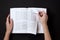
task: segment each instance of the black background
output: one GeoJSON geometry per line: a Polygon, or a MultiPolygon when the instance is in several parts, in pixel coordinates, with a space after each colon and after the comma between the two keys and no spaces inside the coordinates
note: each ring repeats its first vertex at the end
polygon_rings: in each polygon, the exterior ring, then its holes
{"type": "MultiPolygon", "coordinates": [[[[60,14],[59,16],[60,12],[59,8],[60,10],[59,5],[59,0],[0,0],[0,40],[2,40],[4,38],[5,30],[5,24],[6,18],[9,13],[9,9],[13,7],[38,7],[47,8],[47,13],[49,18],[48,21],[48,25],[49,29],[52,39],[53,40],[59,40],[60,34],[60,14]]],[[[12,33],[13,36],[11,37],[16,37],[14,38],[20,37],[16,34],[13,35],[12,33]]],[[[16,40],[17,40],[17,39],[16,38],[16,40]]]]}

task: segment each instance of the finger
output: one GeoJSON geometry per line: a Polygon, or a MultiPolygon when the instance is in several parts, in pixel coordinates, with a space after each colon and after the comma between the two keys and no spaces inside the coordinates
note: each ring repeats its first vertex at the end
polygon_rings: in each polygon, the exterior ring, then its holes
{"type": "Polygon", "coordinates": [[[43,15],[43,13],[41,12],[39,12],[39,16],[42,17],[43,15]]]}
{"type": "Polygon", "coordinates": [[[48,19],[48,15],[46,14],[47,19],[48,19]]]}
{"type": "Polygon", "coordinates": [[[8,14],[6,21],[6,23],[9,23],[9,16],[8,14]]]}
{"type": "Polygon", "coordinates": [[[47,12],[46,14],[43,10],[43,17],[47,17],[48,18],[47,12]]]}
{"type": "Polygon", "coordinates": [[[42,17],[46,14],[45,13],[44,11],[40,11],[39,14],[40,17],[42,17]]]}
{"type": "Polygon", "coordinates": [[[41,15],[42,14],[44,16],[46,16],[48,14],[44,12],[46,11],[42,11],[41,15]]]}
{"type": "Polygon", "coordinates": [[[10,19],[10,25],[13,25],[13,21],[14,20],[10,19]]]}

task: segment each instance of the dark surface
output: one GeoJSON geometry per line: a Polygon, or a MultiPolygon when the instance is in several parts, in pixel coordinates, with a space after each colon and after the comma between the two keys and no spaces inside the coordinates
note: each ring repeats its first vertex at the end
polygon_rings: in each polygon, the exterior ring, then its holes
{"type": "Polygon", "coordinates": [[[44,40],[44,35],[42,34],[32,35],[34,34],[30,34],[24,33],[26,34],[14,34],[10,36],[10,40],[44,40]]]}
{"type": "MultiPolygon", "coordinates": [[[[60,30],[59,32],[60,28],[60,17],[59,12],[60,14],[59,5],[59,0],[0,0],[0,40],[2,40],[4,36],[5,30],[5,24],[6,18],[9,13],[9,9],[13,7],[38,7],[47,8],[48,18],[49,16],[48,24],[49,30],[53,40],[60,40],[59,35],[60,37],[60,30]]],[[[15,38],[14,39],[14,40],[18,40],[16,39],[21,40],[19,38],[21,37],[19,35],[21,34],[11,34],[11,39],[15,38]]],[[[38,36],[38,38],[39,38],[39,37],[38,36]]]]}

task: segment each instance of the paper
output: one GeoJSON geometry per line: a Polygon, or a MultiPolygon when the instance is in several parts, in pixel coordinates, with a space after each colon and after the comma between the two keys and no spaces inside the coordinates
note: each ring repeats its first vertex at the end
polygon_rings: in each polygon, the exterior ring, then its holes
{"type": "Polygon", "coordinates": [[[13,33],[27,33],[36,34],[37,32],[37,23],[39,28],[38,34],[39,33],[44,33],[43,30],[42,25],[40,23],[39,19],[37,17],[37,13],[40,11],[45,11],[46,13],[46,8],[10,8],[10,16],[13,20],[14,24],[13,27],[14,25],[12,32],[13,33]]]}

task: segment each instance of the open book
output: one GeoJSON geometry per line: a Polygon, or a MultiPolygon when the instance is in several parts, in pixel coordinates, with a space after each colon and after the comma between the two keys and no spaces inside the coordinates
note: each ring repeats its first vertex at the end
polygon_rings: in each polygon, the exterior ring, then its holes
{"type": "Polygon", "coordinates": [[[13,33],[29,33],[33,34],[40,33],[44,33],[43,28],[41,24],[37,14],[38,14],[39,11],[45,11],[46,13],[46,8],[35,8],[31,7],[33,8],[10,8],[10,16],[13,20],[14,24],[13,27],[14,25],[12,32],[13,33]],[[39,30],[37,32],[37,26],[39,30]]]}

